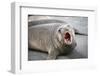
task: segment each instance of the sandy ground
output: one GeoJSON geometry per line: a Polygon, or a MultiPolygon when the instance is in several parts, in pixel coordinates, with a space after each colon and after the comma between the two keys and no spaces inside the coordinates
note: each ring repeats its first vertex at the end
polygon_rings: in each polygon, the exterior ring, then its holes
{"type": "MultiPolygon", "coordinates": [[[[57,60],[58,59],[77,59],[84,58],[88,58],[88,36],[76,35],[77,46],[73,52],[68,55],[58,56],[57,60]]],[[[84,33],[87,33],[88,29],[88,18],[86,17],[54,17],[55,19],[64,20],[62,21],[67,21],[67,23],[68,23],[79,30],[80,31],[84,33]]],[[[28,60],[32,61],[33,60],[45,60],[46,59],[48,54],[43,52],[38,52],[33,50],[29,50],[28,53],[28,60]]]]}

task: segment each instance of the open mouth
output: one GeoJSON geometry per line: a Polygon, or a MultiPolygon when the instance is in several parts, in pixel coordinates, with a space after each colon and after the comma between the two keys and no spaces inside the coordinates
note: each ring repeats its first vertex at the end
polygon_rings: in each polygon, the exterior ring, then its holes
{"type": "Polygon", "coordinates": [[[71,44],[71,36],[69,32],[66,32],[64,35],[64,42],[67,44],[71,44]]]}

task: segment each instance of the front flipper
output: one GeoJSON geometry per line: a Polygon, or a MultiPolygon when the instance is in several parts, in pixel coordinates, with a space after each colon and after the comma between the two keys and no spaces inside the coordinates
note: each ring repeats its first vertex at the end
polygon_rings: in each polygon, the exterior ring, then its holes
{"type": "Polygon", "coordinates": [[[50,51],[48,55],[47,60],[55,60],[59,54],[59,52],[54,50],[55,51],[50,51]]]}
{"type": "Polygon", "coordinates": [[[74,28],[75,34],[81,35],[88,36],[88,34],[80,32],[80,31],[74,28]]]}

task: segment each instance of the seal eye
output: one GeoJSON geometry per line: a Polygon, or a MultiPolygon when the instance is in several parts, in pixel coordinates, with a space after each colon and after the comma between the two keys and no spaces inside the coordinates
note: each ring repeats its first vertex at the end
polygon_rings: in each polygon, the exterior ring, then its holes
{"type": "Polygon", "coordinates": [[[61,33],[61,29],[59,29],[58,32],[61,33]]]}
{"type": "Polygon", "coordinates": [[[60,28],[58,31],[59,32],[61,32],[60,28]]]}

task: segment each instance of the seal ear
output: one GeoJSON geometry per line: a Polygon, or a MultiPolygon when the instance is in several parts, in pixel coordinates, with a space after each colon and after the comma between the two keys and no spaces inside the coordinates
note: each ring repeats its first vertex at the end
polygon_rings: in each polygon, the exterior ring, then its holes
{"type": "Polygon", "coordinates": [[[80,32],[78,29],[74,28],[73,28],[75,32],[75,34],[82,35],[88,36],[88,34],[80,32]]]}

